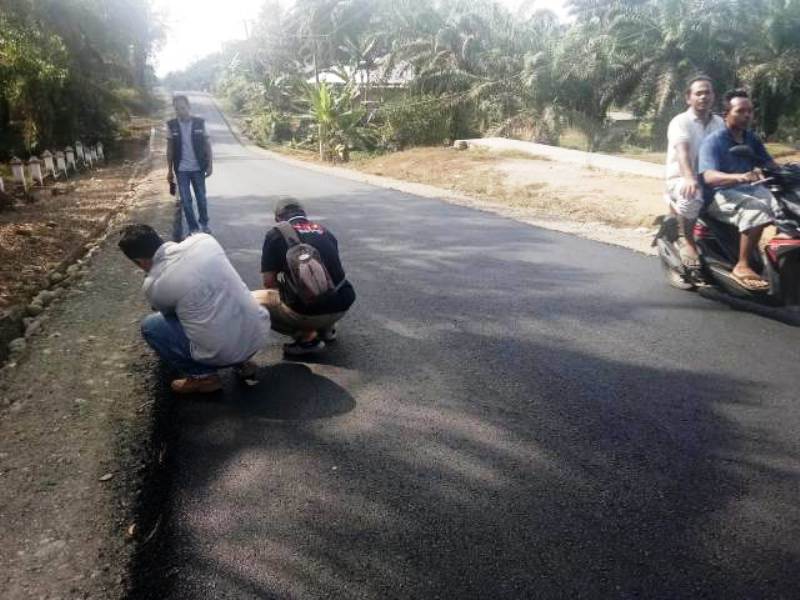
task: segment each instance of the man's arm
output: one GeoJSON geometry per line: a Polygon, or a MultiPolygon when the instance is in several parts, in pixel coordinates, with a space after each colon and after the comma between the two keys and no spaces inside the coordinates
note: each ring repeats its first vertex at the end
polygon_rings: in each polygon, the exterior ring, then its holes
{"type": "Polygon", "coordinates": [[[173,145],[171,137],[168,130],[167,139],[167,148],[166,152],[167,156],[167,165],[168,171],[167,175],[167,179],[171,184],[174,180],[173,165],[174,152],[173,149],[173,145]]]}
{"type": "Polygon", "coordinates": [[[758,180],[759,178],[758,174],[753,171],[745,173],[727,173],[721,170],[722,162],[720,154],[727,150],[717,143],[717,138],[713,136],[706,139],[701,146],[699,156],[699,163],[698,170],[702,177],[705,184],[713,188],[720,187],[730,187],[758,180]]]}
{"type": "Polygon", "coordinates": [[[151,276],[147,276],[144,283],[143,290],[146,298],[153,310],[158,311],[166,315],[174,314],[176,309],[176,304],[173,299],[166,296],[163,292],[163,281],[161,286],[158,281],[151,276]]]}
{"type": "Polygon", "coordinates": [[[698,192],[700,186],[690,160],[689,141],[681,141],[675,145],[680,172],[683,179],[682,192],[683,196],[687,198],[693,198],[698,192]]]}
{"type": "Polygon", "coordinates": [[[271,229],[265,236],[262,248],[261,261],[261,272],[263,285],[265,289],[278,289],[278,274],[280,270],[281,261],[279,257],[282,250],[284,254],[286,249],[281,250],[278,246],[280,237],[275,229],[271,229]]]}
{"type": "Polygon", "coordinates": [[[760,174],[755,171],[751,171],[744,173],[738,173],[732,174],[710,169],[706,169],[702,174],[704,182],[711,187],[729,187],[757,181],[761,178],[760,174]]]}
{"type": "Polygon", "coordinates": [[[696,195],[700,187],[698,182],[696,173],[690,157],[690,148],[691,136],[686,122],[685,115],[681,114],[672,119],[667,130],[667,138],[668,146],[674,148],[682,181],[680,188],[680,193],[686,198],[691,198],[696,195]]]}
{"type": "Polygon", "coordinates": [[[210,141],[210,138],[206,132],[204,137],[204,141],[205,151],[207,159],[207,164],[205,174],[206,177],[210,177],[213,172],[213,158],[212,149],[210,141]]]}

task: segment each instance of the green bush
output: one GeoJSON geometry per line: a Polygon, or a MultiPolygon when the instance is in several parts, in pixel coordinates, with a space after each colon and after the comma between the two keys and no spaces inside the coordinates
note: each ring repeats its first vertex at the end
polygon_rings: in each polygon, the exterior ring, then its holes
{"type": "Polygon", "coordinates": [[[292,129],[291,122],[288,116],[268,111],[264,111],[248,119],[247,129],[249,134],[254,137],[256,141],[263,144],[284,142],[292,138],[292,129]]]}
{"type": "Polygon", "coordinates": [[[440,98],[428,95],[408,97],[382,107],[378,113],[380,142],[383,148],[401,150],[408,147],[419,145],[439,145],[451,139],[455,122],[455,109],[444,105],[440,98]]]}

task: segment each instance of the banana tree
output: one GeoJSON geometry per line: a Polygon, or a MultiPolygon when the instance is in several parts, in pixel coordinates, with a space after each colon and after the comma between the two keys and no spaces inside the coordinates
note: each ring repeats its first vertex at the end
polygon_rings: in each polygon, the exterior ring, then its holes
{"type": "Polygon", "coordinates": [[[345,161],[350,150],[355,145],[368,145],[371,138],[370,128],[363,125],[365,112],[357,106],[355,101],[357,94],[353,86],[346,86],[340,91],[323,82],[317,85],[304,84],[304,95],[310,112],[304,117],[311,120],[316,124],[319,141],[320,160],[328,160],[332,158],[335,148],[339,147],[339,153],[345,161]]]}

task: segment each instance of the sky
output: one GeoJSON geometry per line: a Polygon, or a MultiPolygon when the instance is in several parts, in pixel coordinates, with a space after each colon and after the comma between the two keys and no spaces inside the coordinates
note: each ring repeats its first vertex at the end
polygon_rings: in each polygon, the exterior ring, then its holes
{"type": "MultiPolygon", "coordinates": [[[[183,69],[194,61],[221,49],[225,41],[245,38],[245,22],[254,20],[258,15],[264,0],[153,0],[156,11],[161,14],[168,29],[165,44],[155,59],[156,72],[160,77],[171,71],[183,69]]],[[[563,0],[537,0],[535,6],[552,10],[563,17],[565,13],[562,6],[563,0]]],[[[498,0],[512,9],[516,9],[522,0],[498,0]]]]}

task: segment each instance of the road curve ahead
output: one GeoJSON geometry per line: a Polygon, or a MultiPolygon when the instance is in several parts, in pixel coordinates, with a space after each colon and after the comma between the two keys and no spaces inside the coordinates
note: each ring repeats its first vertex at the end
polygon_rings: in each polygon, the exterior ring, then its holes
{"type": "Polygon", "coordinates": [[[230,380],[223,395],[201,400],[175,399],[171,490],[157,569],[138,597],[262,599],[267,598],[797,598],[800,593],[800,409],[797,402],[800,330],[666,287],[656,260],[624,250],[532,227],[494,215],[336,178],[277,162],[237,143],[208,97],[194,95],[194,109],[207,119],[217,158],[209,185],[211,226],[249,286],[258,286],[260,248],[276,194],[296,195],[337,236],[359,299],[341,328],[341,339],[316,363],[282,362],[278,336],[261,358],[260,385],[243,389],[230,380]]]}

